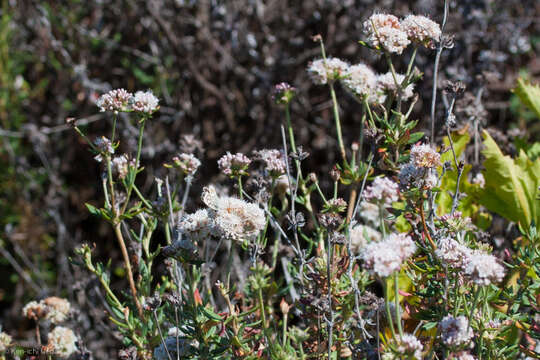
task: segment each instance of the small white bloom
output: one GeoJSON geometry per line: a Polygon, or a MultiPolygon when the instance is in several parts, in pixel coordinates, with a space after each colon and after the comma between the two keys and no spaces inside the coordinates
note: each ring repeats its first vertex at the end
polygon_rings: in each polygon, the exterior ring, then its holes
{"type": "Polygon", "coordinates": [[[46,316],[48,310],[46,306],[43,302],[43,301],[38,302],[36,301],[31,301],[24,306],[22,310],[22,315],[30,319],[37,320],[38,320],[46,316]]]}
{"type": "Polygon", "coordinates": [[[12,337],[8,334],[4,332],[0,332],[0,354],[4,353],[11,344],[12,340],[12,337]]]}
{"type": "Polygon", "coordinates": [[[478,172],[474,177],[472,180],[472,183],[478,185],[482,188],[486,187],[485,186],[485,179],[482,173],[480,172],[478,172]]]}
{"type": "Polygon", "coordinates": [[[375,204],[369,202],[363,201],[360,207],[359,213],[360,217],[364,220],[364,222],[372,227],[376,227],[380,225],[380,212],[379,207],[375,204]]]}
{"type": "Polygon", "coordinates": [[[49,297],[43,300],[43,302],[47,308],[47,312],[46,319],[50,320],[53,324],[57,324],[63,322],[68,318],[71,308],[71,304],[65,299],[52,296],[54,297],[49,297]]]}
{"type": "Polygon", "coordinates": [[[499,283],[504,278],[505,272],[504,267],[498,263],[496,257],[479,250],[475,250],[467,257],[467,261],[464,267],[465,274],[469,276],[473,282],[479,285],[488,285],[492,283],[499,283]]]}
{"type": "Polygon", "coordinates": [[[406,32],[402,29],[398,18],[392,15],[384,14],[373,14],[370,18],[363,23],[364,32],[367,36],[367,42],[374,47],[380,47],[391,53],[401,54],[403,51],[410,43],[406,32]]]}
{"type": "Polygon", "coordinates": [[[375,242],[365,245],[362,257],[364,261],[364,266],[371,272],[383,278],[389,276],[396,271],[399,271],[404,261],[408,258],[413,255],[416,250],[416,246],[411,237],[405,234],[392,234],[380,242],[375,242]]]}
{"type": "Polygon", "coordinates": [[[276,178],[286,173],[286,165],[283,154],[282,152],[276,149],[262,149],[264,150],[255,151],[256,156],[265,163],[265,170],[269,173],[271,177],[276,178]]]}
{"type": "Polygon", "coordinates": [[[133,110],[150,114],[158,109],[159,99],[150,91],[142,92],[144,91],[137,91],[134,96],[132,106],[133,110]]]}
{"type": "Polygon", "coordinates": [[[193,176],[197,171],[201,164],[200,160],[192,154],[182,153],[177,156],[173,157],[172,162],[173,160],[173,166],[177,168],[187,176],[193,176]]]}
{"type": "Polygon", "coordinates": [[[228,152],[218,160],[218,166],[221,171],[226,175],[231,176],[231,175],[235,176],[242,175],[248,167],[251,161],[247,156],[241,153],[232,154],[228,152]]]}
{"type": "Polygon", "coordinates": [[[320,85],[326,84],[330,81],[338,80],[341,79],[347,75],[349,70],[349,65],[344,61],[338,58],[329,57],[325,59],[318,59],[311,62],[308,66],[307,70],[313,82],[320,85]]]}
{"type": "Polygon", "coordinates": [[[463,267],[466,262],[469,255],[471,254],[472,250],[466,246],[451,238],[447,237],[443,237],[437,241],[437,248],[435,251],[435,255],[440,259],[447,265],[451,267],[458,268],[463,267]]]}
{"type": "Polygon", "coordinates": [[[398,336],[398,343],[397,352],[401,355],[405,356],[407,359],[411,359],[411,357],[418,360],[422,360],[422,356],[423,345],[414,335],[410,334],[405,334],[402,336],[398,336]]]}
{"type": "Polygon", "coordinates": [[[424,16],[410,15],[401,21],[401,27],[407,34],[410,40],[414,42],[419,43],[427,47],[434,48],[434,42],[440,41],[441,33],[441,29],[439,24],[424,16]]]}
{"type": "MultiPolygon", "coordinates": [[[[396,94],[397,89],[396,80],[399,85],[401,85],[405,79],[405,75],[401,74],[396,74],[395,80],[391,71],[386,73],[378,76],[377,79],[377,86],[380,91],[386,93],[396,94]]],[[[407,100],[413,97],[414,93],[414,84],[411,83],[403,89],[401,91],[401,95],[403,100],[407,100]]]]}
{"type": "Polygon", "coordinates": [[[124,89],[117,89],[109,91],[108,93],[101,95],[96,102],[96,104],[100,109],[101,112],[108,111],[112,111],[116,113],[120,111],[125,111],[127,108],[129,103],[133,96],[132,94],[128,92],[124,89]]]}
{"type": "Polygon", "coordinates": [[[358,224],[353,227],[350,232],[351,246],[353,252],[357,253],[361,251],[368,243],[373,242],[377,242],[381,240],[382,236],[380,232],[368,226],[358,224]]]}
{"type": "Polygon", "coordinates": [[[461,316],[455,317],[451,315],[448,315],[444,318],[443,318],[439,324],[439,326],[443,343],[449,347],[458,347],[468,345],[470,341],[473,336],[473,332],[471,327],[469,326],[469,322],[465,316],[461,316]]]}
{"type": "Polygon", "coordinates": [[[391,207],[392,203],[398,201],[399,197],[399,188],[397,184],[393,181],[385,177],[379,177],[374,180],[372,184],[365,189],[364,194],[365,199],[370,202],[383,204],[386,207],[391,207]]]}
{"type": "Polygon", "coordinates": [[[180,220],[177,226],[178,231],[187,236],[193,241],[198,242],[203,241],[209,238],[215,232],[214,225],[214,220],[210,217],[207,209],[201,209],[192,214],[185,214],[180,220]]]}
{"type": "Polygon", "coordinates": [[[368,102],[373,103],[379,103],[384,102],[384,96],[380,95],[377,90],[377,76],[371,68],[364,64],[357,64],[349,67],[347,75],[342,81],[346,88],[351,91],[354,95],[362,97],[367,97],[368,102]]]}
{"type": "Polygon", "coordinates": [[[429,144],[422,144],[418,145],[414,145],[411,149],[410,154],[410,159],[413,164],[418,167],[431,168],[441,166],[440,154],[433,149],[429,144]]]}
{"type": "Polygon", "coordinates": [[[48,335],[48,343],[47,348],[52,350],[56,355],[62,358],[66,358],[68,357],[77,350],[76,343],[77,339],[74,333],[71,329],[60,326],[56,326],[48,335]]]}

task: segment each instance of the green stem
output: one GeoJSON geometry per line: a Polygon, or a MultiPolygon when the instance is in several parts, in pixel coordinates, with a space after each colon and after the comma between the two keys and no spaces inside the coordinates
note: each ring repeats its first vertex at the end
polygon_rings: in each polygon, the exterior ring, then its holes
{"type": "Polygon", "coordinates": [[[383,284],[385,296],[385,306],[388,323],[389,323],[392,335],[393,338],[396,339],[395,327],[394,327],[392,314],[390,308],[390,303],[388,293],[388,287],[386,281],[386,279],[383,279],[383,284]]]}
{"type": "Polygon", "coordinates": [[[395,295],[394,293],[395,299],[395,304],[396,310],[395,308],[396,314],[396,319],[400,336],[403,337],[403,331],[401,323],[401,312],[399,300],[399,290],[398,275],[398,271],[394,272],[394,287],[395,295]]]}
{"type": "Polygon", "coordinates": [[[139,130],[138,142],[134,175],[130,176],[129,185],[127,191],[126,200],[120,214],[124,213],[128,205],[133,187],[138,171],[140,163],[140,158],[142,147],[142,142],[144,133],[144,129],[146,118],[142,118],[140,123],[141,123],[139,130]]]}
{"type": "Polygon", "coordinates": [[[343,141],[341,125],[340,121],[339,110],[336,96],[334,86],[334,85],[331,81],[329,84],[331,96],[333,104],[333,112],[334,116],[337,135],[340,152],[342,159],[345,165],[347,162],[346,153],[343,141]]]}
{"type": "Polygon", "coordinates": [[[238,182],[238,187],[239,195],[240,199],[243,199],[243,191],[241,175],[239,175],[238,177],[237,184],[238,182]]]}

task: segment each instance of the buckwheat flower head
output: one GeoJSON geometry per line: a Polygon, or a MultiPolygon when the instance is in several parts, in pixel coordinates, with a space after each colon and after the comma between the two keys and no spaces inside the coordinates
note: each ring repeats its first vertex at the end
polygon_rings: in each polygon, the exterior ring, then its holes
{"type": "Polygon", "coordinates": [[[469,326],[469,322],[465,316],[461,316],[455,317],[451,315],[447,315],[447,316],[443,318],[439,324],[440,331],[442,340],[445,345],[449,347],[458,347],[468,345],[470,341],[473,336],[473,329],[469,326]]]}
{"type": "Polygon", "coordinates": [[[403,51],[410,43],[406,32],[402,29],[398,18],[392,15],[384,14],[373,14],[370,18],[363,23],[363,28],[367,38],[367,42],[374,47],[380,47],[391,53],[401,54],[403,51]]]}
{"type": "Polygon", "coordinates": [[[122,154],[122,155],[114,157],[111,162],[112,171],[114,175],[118,177],[120,179],[124,179],[127,175],[129,171],[129,166],[135,167],[135,160],[131,159],[131,161],[126,154],[122,154]]]}
{"type": "Polygon", "coordinates": [[[276,149],[264,149],[259,151],[255,151],[256,156],[265,163],[265,170],[269,173],[271,177],[276,178],[281,175],[286,173],[286,164],[282,152],[276,149]]]}
{"type": "Polygon", "coordinates": [[[22,315],[30,319],[36,320],[36,321],[46,316],[48,310],[46,305],[41,301],[39,302],[35,301],[31,301],[24,306],[22,310],[22,315]]]}
{"type": "Polygon", "coordinates": [[[370,202],[382,204],[386,207],[390,207],[392,203],[398,201],[399,197],[398,195],[399,191],[398,185],[393,181],[385,177],[379,177],[374,180],[372,184],[365,189],[364,194],[365,199],[370,202]]]}
{"type": "Polygon", "coordinates": [[[132,94],[128,92],[124,89],[116,89],[110,91],[107,93],[100,96],[96,102],[96,104],[100,109],[101,112],[108,111],[112,111],[116,113],[120,111],[125,111],[128,107],[129,103],[133,96],[132,94]]]}
{"type": "Polygon", "coordinates": [[[150,90],[145,92],[141,91],[137,91],[133,97],[132,108],[136,111],[145,113],[150,114],[154,112],[158,109],[159,100],[150,90]]]}
{"type": "Polygon", "coordinates": [[[410,153],[411,163],[418,167],[430,168],[434,168],[441,165],[440,154],[433,149],[429,144],[422,144],[418,145],[414,145],[411,149],[410,153]]]}
{"type": "MultiPolygon", "coordinates": [[[[401,74],[396,74],[396,80],[391,72],[386,73],[378,76],[377,79],[377,87],[381,92],[386,93],[396,94],[397,90],[396,81],[401,85],[405,79],[405,75],[401,74]]],[[[403,100],[407,100],[414,96],[414,84],[409,84],[405,88],[401,90],[401,95],[403,100]]]]}
{"type": "Polygon", "coordinates": [[[184,234],[193,241],[203,241],[208,239],[215,232],[214,225],[214,221],[210,216],[207,209],[198,209],[195,213],[183,215],[178,223],[177,228],[180,233],[184,234]]]}
{"type": "Polygon", "coordinates": [[[363,219],[365,223],[373,227],[377,227],[380,223],[380,212],[379,207],[375,204],[369,202],[363,201],[360,206],[359,215],[363,219]]]}
{"type": "Polygon", "coordinates": [[[397,352],[402,356],[404,356],[408,359],[414,358],[414,359],[422,360],[421,354],[422,356],[423,345],[414,335],[410,334],[403,334],[403,336],[398,336],[397,340],[398,342],[397,352]]]}
{"type": "Polygon", "coordinates": [[[369,243],[364,247],[362,257],[366,269],[382,278],[389,276],[396,271],[399,271],[404,261],[408,258],[413,255],[416,250],[416,246],[411,237],[405,234],[391,234],[386,238],[379,242],[369,243]]]}
{"type": "Polygon", "coordinates": [[[247,156],[241,153],[232,154],[228,151],[227,154],[221,157],[218,161],[218,166],[221,171],[226,175],[230,176],[234,176],[245,175],[248,167],[251,161],[247,156]]]}
{"type": "Polygon", "coordinates": [[[451,355],[452,356],[448,359],[453,360],[476,360],[477,358],[472,355],[468,352],[464,351],[462,351],[451,355]]]}
{"type": "Polygon", "coordinates": [[[66,358],[68,357],[77,350],[76,343],[77,339],[74,333],[71,329],[60,326],[56,326],[48,335],[48,343],[46,348],[62,358],[66,358]]]}
{"type": "Polygon", "coordinates": [[[439,41],[441,36],[441,29],[439,24],[424,16],[414,15],[409,15],[401,21],[401,27],[407,34],[410,40],[423,45],[427,47],[434,48],[434,43],[439,41]]]}
{"type": "Polygon", "coordinates": [[[481,286],[488,285],[492,283],[499,283],[504,278],[505,272],[504,267],[498,263],[496,257],[479,250],[475,250],[467,258],[464,268],[465,273],[472,281],[481,286]]]}
{"type": "Polygon", "coordinates": [[[104,136],[103,136],[96,138],[94,141],[94,145],[99,153],[94,158],[96,161],[101,162],[105,156],[114,154],[115,151],[113,146],[111,140],[104,136]]]}
{"type": "Polygon", "coordinates": [[[4,332],[0,332],[0,353],[2,353],[6,352],[7,348],[11,345],[12,341],[12,337],[8,334],[4,332]]]}
{"type": "Polygon", "coordinates": [[[369,102],[380,102],[385,101],[377,94],[377,76],[371,68],[364,64],[357,64],[349,67],[347,75],[342,81],[346,88],[352,92],[355,95],[367,98],[369,102]]]}
{"type": "Polygon", "coordinates": [[[368,243],[381,241],[382,237],[381,233],[369,226],[363,225],[358,224],[353,227],[350,232],[351,248],[356,253],[360,252],[368,243]]]}
{"type": "Polygon", "coordinates": [[[462,244],[456,240],[449,237],[443,237],[437,240],[437,248],[435,251],[435,255],[445,264],[450,267],[457,268],[461,268],[467,261],[468,256],[471,254],[472,250],[466,246],[462,244]]]}
{"type": "Polygon", "coordinates": [[[203,190],[202,200],[212,211],[216,232],[227,239],[238,241],[247,240],[253,240],[260,232],[264,227],[266,223],[265,212],[256,204],[250,203],[240,199],[232,197],[218,197],[213,187],[208,187],[203,190]]]}
{"type": "Polygon", "coordinates": [[[65,299],[57,297],[49,297],[43,300],[43,302],[47,308],[47,312],[46,319],[50,320],[53,324],[57,324],[65,321],[68,317],[69,313],[71,309],[71,304],[65,299]]]}
{"type": "Polygon", "coordinates": [[[278,104],[287,104],[293,99],[296,94],[296,88],[293,87],[289,84],[285,82],[281,82],[283,83],[276,84],[274,87],[272,95],[273,100],[278,104]]]}
{"type": "Polygon", "coordinates": [[[173,163],[172,166],[177,168],[187,176],[193,176],[201,165],[201,161],[192,154],[182,153],[172,158],[173,163]]]}
{"type": "Polygon", "coordinates": [[[316,84],[321,85],[326,84],[331,81],[338,80],[344,78],[348,73],[349,65],[344,61],[338,58],[329,57],[325,59],[318,59],[311,62],[308,66],[307,70],[312,80],[316,84]]]}

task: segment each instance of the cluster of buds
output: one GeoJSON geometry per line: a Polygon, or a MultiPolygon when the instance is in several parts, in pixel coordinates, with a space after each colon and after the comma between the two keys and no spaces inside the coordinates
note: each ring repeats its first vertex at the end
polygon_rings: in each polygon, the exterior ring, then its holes
{"type": "Polygon", "coordinates": [[[251,162],[251,160],[245,155],[241,153],[232,154],[228,151],[227,154],[221,157],[218,161],[218,166],[221,171],[226,175],[232,178],[236,178],[240,176],[244,176],[248,175],[247,170],[251,162]]]}
{"type": "Polygon", "coordinates": [[[119,112],[129,112],[134,111],[149,114],[151,114],[159,109],[159,99],[150,90],[146,91],[137,91],[134,95],[124,89],[114,89],[100,96],[96,102],[96,104],[102,112],[111,111],[116,114],[119,112]]]}
{"type": "Polygon", "coordinates": [[[296,94],[296,88],[285,82],[283,82],[275,85],[273,90],[272,97],[276,104],[289,104],[296,94]]]}
{"type": "Polygon", "coordinates": [[[165,167],[170,168],[174,168],[180,170],[184,176],[193,176],[199,168],[201,164],[200,160],[196,158],[193,154],[182,153],[172,158],[172,164],[164,164],[165,167]]]}

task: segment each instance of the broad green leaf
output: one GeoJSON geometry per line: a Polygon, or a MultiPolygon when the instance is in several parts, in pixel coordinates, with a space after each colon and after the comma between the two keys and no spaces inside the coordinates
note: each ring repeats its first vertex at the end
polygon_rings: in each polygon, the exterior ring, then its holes
{"type": "Polygon", "coordinates": [[[518,78],[516,87],[512,91],[518,96],[522,103],[532,110],[539,119],[540,117],[540,86],[537,84],[531,84],[529,81],[522,78],[518,78]]]}
{"type": "Polygon", "coordinates": [[[485,179],[485,186],[480,195],[479,200],[487,209],[496,213],[511,221],[518,223],[523,227],[528,227],[533,220],[538,224],[540,219],[540,202],[537,198],[540,181],[540,159],[532,162],[524,152],[520,151],[519,157],[515,159],[503,154],[500,149],[490,135],[484,130],[484,148],[482,152],[485,158],[483,174],[485,179]]]}

